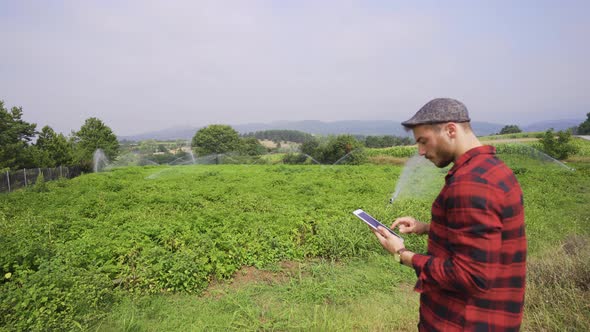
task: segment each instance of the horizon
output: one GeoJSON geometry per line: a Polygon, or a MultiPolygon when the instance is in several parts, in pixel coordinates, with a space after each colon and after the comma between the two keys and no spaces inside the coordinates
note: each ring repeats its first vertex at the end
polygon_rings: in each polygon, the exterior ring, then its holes
{"type": "Polygon", "coordinates": [[[7,0],[2,2],[0,13],[0,35],[7,51],[0,54],[0,98],[7,108],[22,106],[24,120],[41,128],[46,125],[66,135],[80,128],[88,117],[97,117],[120,136],[130,136],[180,126],[201,127],[214,123],[234,125],[312,120],[326,122],[363,120],[400,122],[408,118],[432,98],[453,97],[466,104],[474,121],[491,123],[524,125],[532,119],[537,122],[559,119],[585,119],[590,107],[586,90],[590,83],[590,44],[581,42],[590,32],[590,22],[586,18],[590,3],[585,1],[497,1],[490,3],[464,1],[402,3],[373,0],[342,2],[255,0],[245,3],[238,1],[190,1],[146,2],[135,0],[96,2],[61,0],[44,3],[32,1],[7,0]]]}
{"type": "MultiPolygon", "coordinates": [[[[286,125],[290,125],[305,122],[314,122],[328,125],[343,122],[357,122],[361,124],[373,122],[390,122],[399,124],[398,128],[392,127],[390,134],[382,134],[378,133],[372,134],[349,133],[353,135],[370,136],[391,135],[396,136],[407,136],[400,134],[403,129],[401,121],[387,120],[341,120],[333,121],[309,120],[297,121],[277,121],[264,123],[262,122],[236,124],[216,123],[212,123],[201,126],[180,125],[143,132],[135,134],[123,135],[115,133],[118,138],[123,140],[132,139],[143,136],[152,135],[174,131],[180,131],[195,130],[195,134],[199,129],[216,124],[228,125],[237,130],[240,134],[251,133],[260,131],[275,130],[291,130],[304,132],[314,134],[319,134],[301,129],[293,129],[276,127],[260,129],[252,131],[240,131],[241,127],[268,126],[277,123],[282,123],[286,125]]],[[[526,127],[545,126],[549,123],[556,123],[562,125],[565,123],[582,123],[585,119],[563,119],[554,119],[542,121],[533,121],[526,124],[520,124],[512,123],[508,124],[480,121],[471,121],[472,124],[488,126],[496,126],[500,128],[509,125],[517,125],[523,132],[527,132],[526,127]]],[[[408,132],[407,137],[412,135],[408,132]]],[[[487,132],[483,136],[489,135],[487,132]]],[[[563,129],[554,129],[558,131],[563,129]]]]}

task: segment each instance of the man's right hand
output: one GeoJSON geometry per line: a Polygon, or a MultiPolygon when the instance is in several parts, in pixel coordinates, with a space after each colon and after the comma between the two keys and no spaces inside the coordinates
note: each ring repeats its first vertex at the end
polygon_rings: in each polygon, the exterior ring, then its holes
{"type": "Polygon", "coordinates": [[[396,219],[393,223],[391,227],[393,229],[398,226],[400,233],[407,234],[413,233],[418,234],[423,234],[428,233],[429,229],[429,224],[419,221],[411,217],[407,216],[401,217],[396,219]]]}

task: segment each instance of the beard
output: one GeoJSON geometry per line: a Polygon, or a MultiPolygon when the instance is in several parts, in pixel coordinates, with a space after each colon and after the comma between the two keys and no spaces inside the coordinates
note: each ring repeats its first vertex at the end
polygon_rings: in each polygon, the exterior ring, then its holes
{"type": "Polygon", "coordinates": [[[454,161],[454,157],[453,157],[452,153],[442,150],[440,150],[436,152],[435,156],[426,156],[426,158],[432,162],[435,166],[439,168],[443,168],[447,167],[450,163],[454,161]]]}
{"type": "Polygon", "coordinates": [[[444,168],[448,166],[452,161],[451,159],[446,160],[445,158],[445,160],[441,160],[436,162],[433,161],[434,165],[438,167],[439,168],[444,168]]]}

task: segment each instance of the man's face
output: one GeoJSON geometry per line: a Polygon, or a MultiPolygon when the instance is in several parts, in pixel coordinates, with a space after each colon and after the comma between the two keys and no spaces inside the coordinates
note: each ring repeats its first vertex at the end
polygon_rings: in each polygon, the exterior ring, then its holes
{"type": "Polygon", "coordinates": [[[443,168],[447,166],[455,160],[451,148],[451,142],[446,132],[446,126],[443,124],[438,127],[429,125],[421,125],[413,128],[413,134],[418,146],[419,155],[423,156],[438,167],[443,168]]]}

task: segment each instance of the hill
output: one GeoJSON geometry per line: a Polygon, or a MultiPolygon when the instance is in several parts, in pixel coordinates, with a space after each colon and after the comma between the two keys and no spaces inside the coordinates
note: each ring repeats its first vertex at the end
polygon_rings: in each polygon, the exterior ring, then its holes
{"type": "MultiPolygon", "coordinates": [[[[405,131],[400,122],[386,120],[378,121],[352,120],[328,122],[313,120],[306,120],[302,121],[280,121],[268,123],[258,123],[240,124],[232,125],[232,127],[242,134],[251,133],[258,131],[271,130],[295,130],[316,135],[336,135],[341,134],[364,135],[392,135],[404,137],[410,135],[405,131]]],[[[179,126],[141,134],[128,136],[119,136],[119,140],[123,140],[138,141],[150,139],[161,140],[174,140],[179,139],[190,140],[201,127],[179,126]]],[[[526,132],[544,131],[551,128],[557,131],[567,129],[578,125],[584,121],[584,119],[564,119],[560,120],[552,120],[518,125],[522,130],[526,132]]],[[[498,133],[506,124],[482,122],[471,122],[474,130],[478,136],[484,136],[498,133]]]]}
{"type": "MultiPolygon", "coordinates": [[[[392,135],[404,137],[410,135],[404,129],[399,122],[383,120],[384,121],[368,121],[354,120],[327,122],[312,120],[307,120],[303,121],[283,121],[268,123],[256,123],[232,125],[232,127],[242,134],[250,133],[258,131],[271,130],[295,130],[316,135],[334,135],[341,134],[364,135],[392,135]]],[[[185,127],[175,127],[137,135],[129,136],[120,136],[119,140],[125,140],[138,141],[150,139],[163,140],[172,140],[181,139],[190,140],[201,127],[185,127]]],[[[478,135],[487,135],[499,132],[504,125],[500,124],[481,122],[473,122],[474,129],[478,135]]]]}
{"type": "Polygon", "coordinates": [[[556,131],[562,130],[566,130],[575,126],[577,126],[585,120],[583,119],[563,119],[561,120],[552,120],[537,122],[527,125],[521,126],[521,130],[528,132],[541,131],[545,131],[552,128],[556,131]]]}

